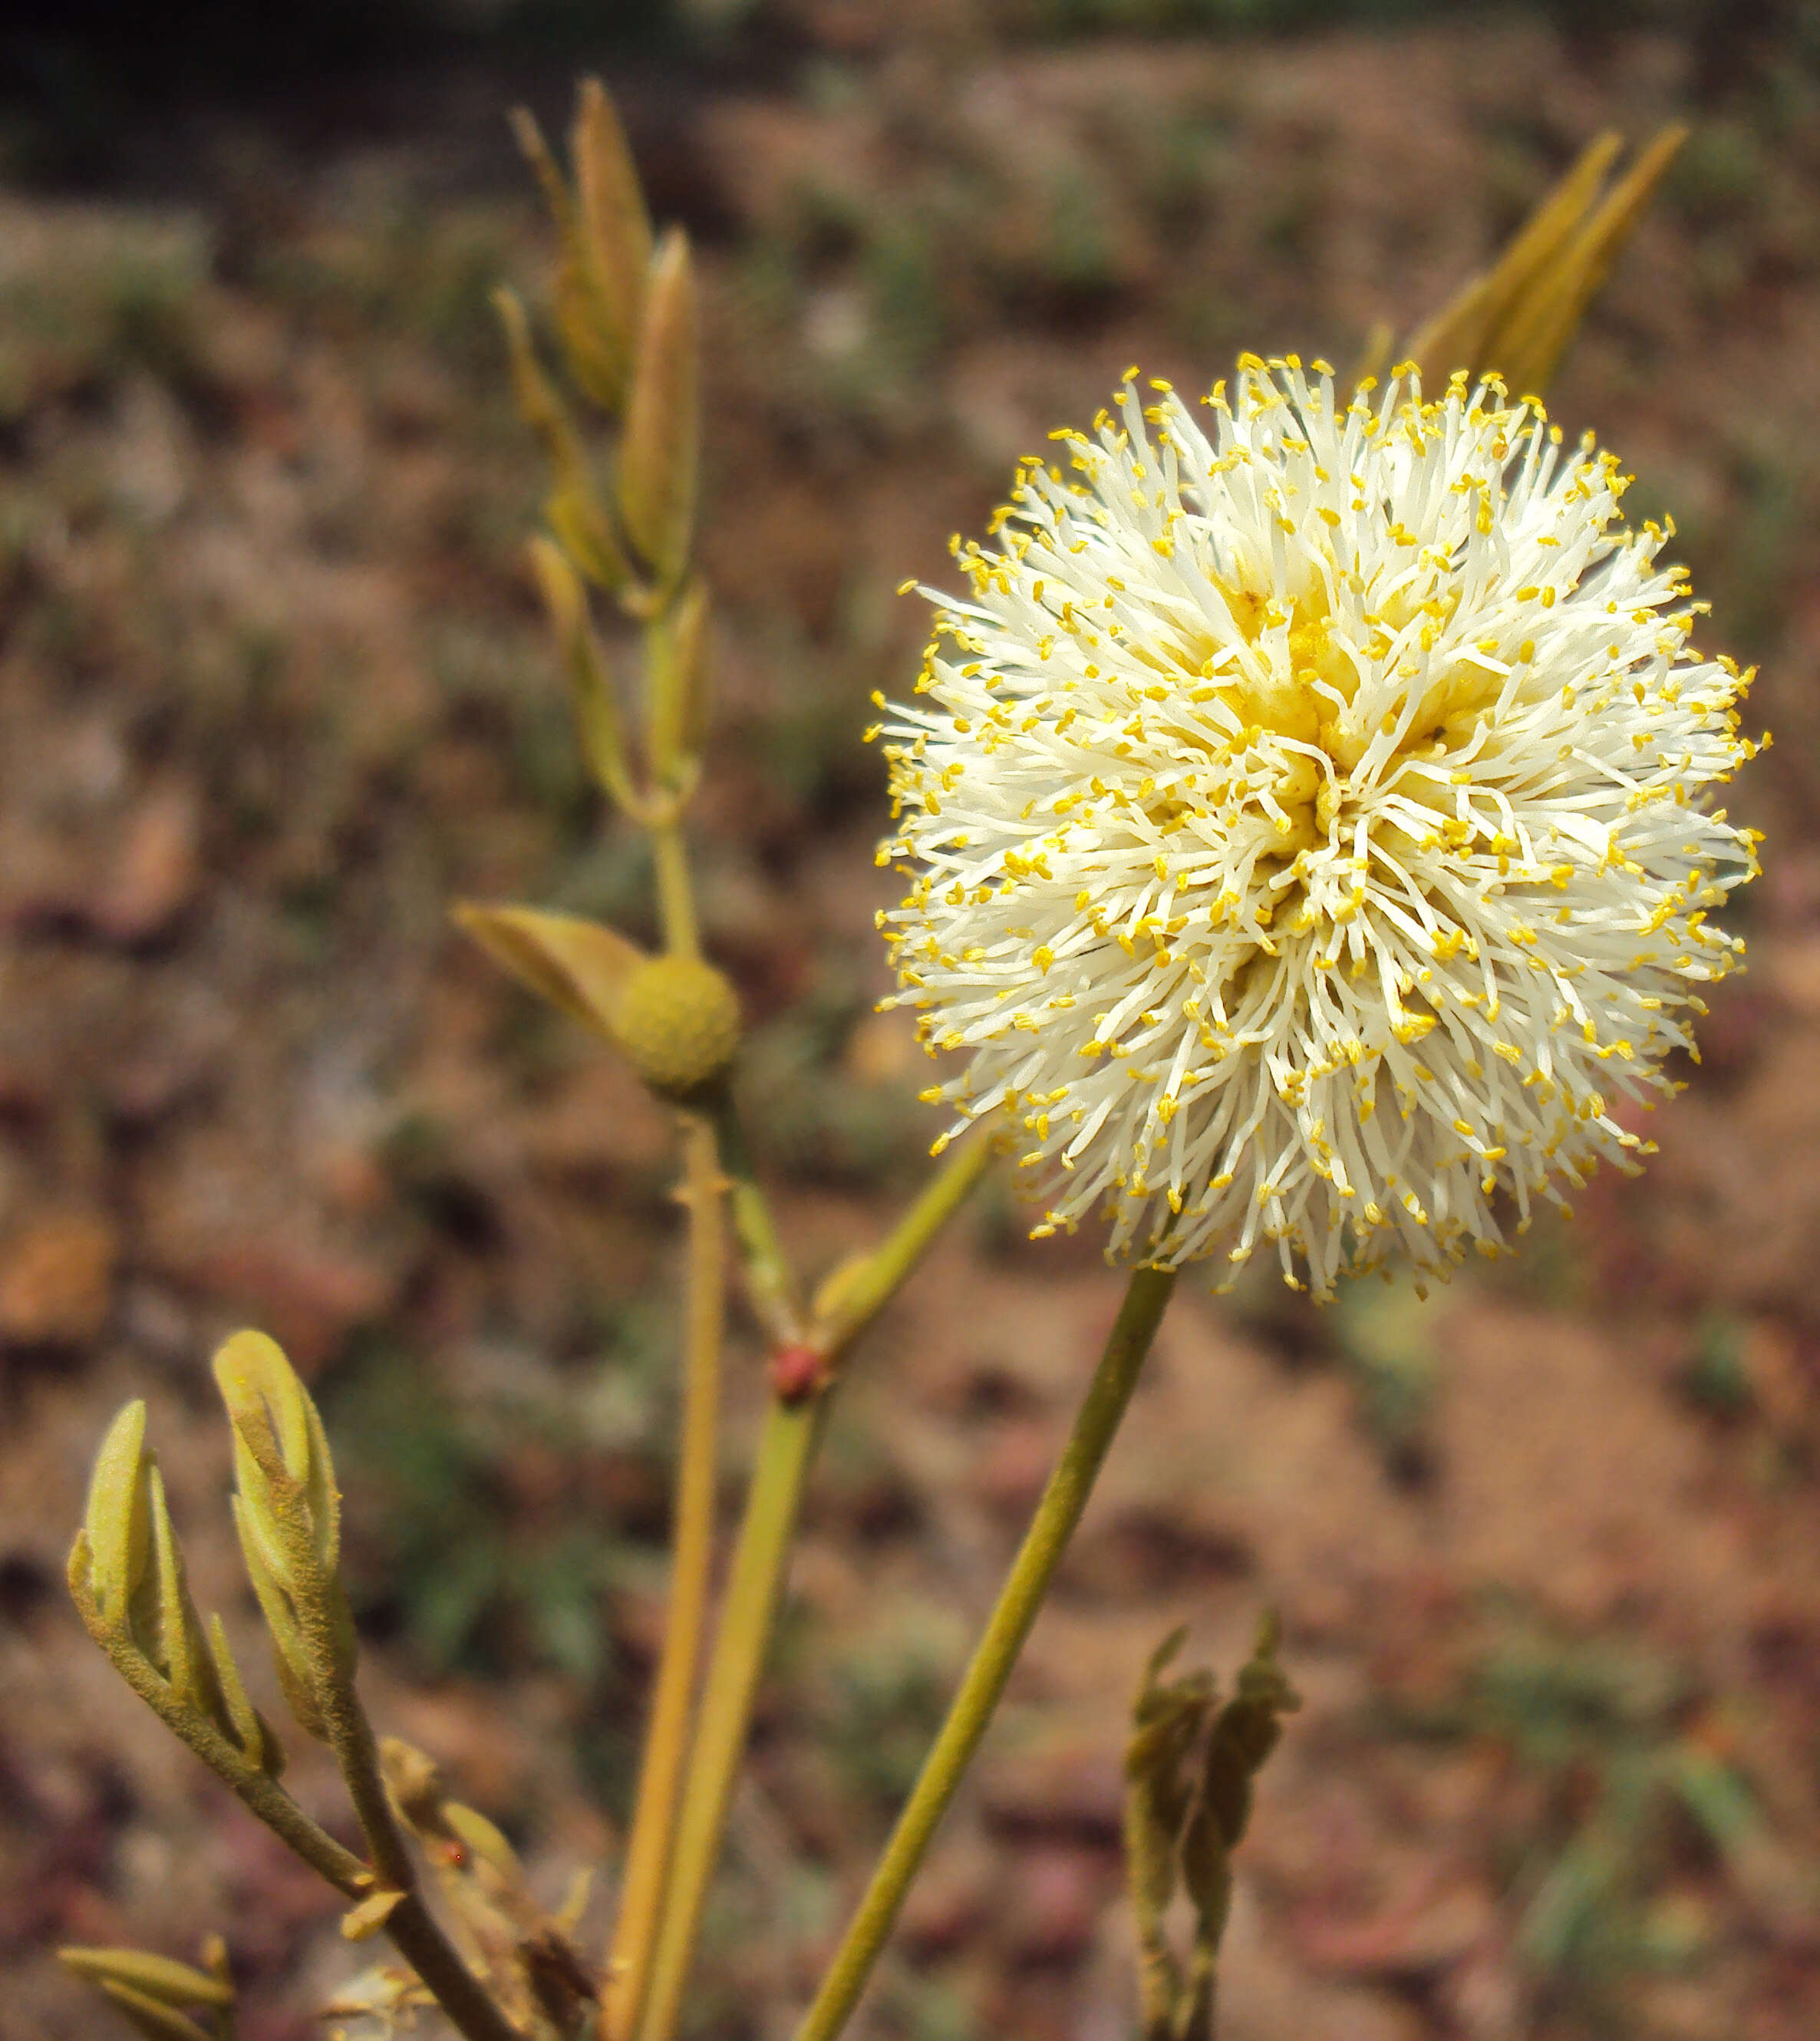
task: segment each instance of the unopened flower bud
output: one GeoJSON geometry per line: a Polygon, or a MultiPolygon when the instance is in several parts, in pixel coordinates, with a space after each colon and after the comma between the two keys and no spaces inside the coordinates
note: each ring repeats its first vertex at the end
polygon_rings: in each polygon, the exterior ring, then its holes
{"type": "Polygon", "coordinates": [[[714,967],[698,959],[668,956],[646,960],[632,972],[625,984],[613,1028],[616,1040],[639,1074],[653,1089],[673,1098],[700,1092],[727,1069],[739,1044],[740,1016],[737,996],[727,979],[714,967]]]}

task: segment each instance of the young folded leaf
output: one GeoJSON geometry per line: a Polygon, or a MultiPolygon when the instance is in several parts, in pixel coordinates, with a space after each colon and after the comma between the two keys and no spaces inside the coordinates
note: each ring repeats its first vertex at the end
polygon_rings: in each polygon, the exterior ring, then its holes
{"type": "Polygon", "coordinates": [[[521,149],[536,173],[559,231],[562,251],[555,289],[558,323],[568,363],[577,383],[611,416],[620,410],[631,368],[651,236],[635,170],[612,104],[597,78],[583,82],[570,139],[573,191],[533,116],[524,108],[515,109],[510,120],[521,149]]]}
{"type": "Polygon", "coordinates": [[[351,1616],[339,1578],[339,1494],[325,1432],[315,1406],[280,1347],[263,1333],[244,1330],[224,1343],[212,1366],[232,1426],[237,1488],[232,1510],[248,1573],[272,1635],[282,1688],[300,1726],[319,1738],[327,1734],[320,1695],[323,1682],[350,1680],[358,1653],[351,1616]]]}
{"type": "Polygon", "coordinates": [[[123,1407],[110,1425],[97,1454],[88,1493],[84,1525],[71,1563],[79,1554],[95,1608],[104,1623],[124,1635],[131,1635],[135,1603],[147,1577],[152,1543],[146,1444],[147,1406],[135,1398],[123,1407]]]}
{"type": "Polygon", "coordinates": [[[208,1631],[212,1654],[233,1741],[269,1776],[275,1780],[282,1775],[286,1761],[284,1749],[271,1725],[250,1701],[219,1614],[211,1614],[208,1631]]]}
{"type": "Polygon", "coordinates": [[[567,308],[563,278],[559,277],[558,294],[565,337],[578,382],[609,410],[616,409],[623,397],[641,318],[653,238],[640,184],[613,102],[597,77],[583,80],[570,140],[582,261],[573,314],[567,308]],[[582,368],[581,346],[611,363],[612,372],[591,383],[582,368]]]}
{"type": "Polygon", "coordinates": [[[193,1710],[231,1734],[233,1728],[206,1636],[189,1590],[185,1566],[168,1513],[161,1471],[154,1461],[148,1469],[148,1487],[157,1595],[156,1648],[149,1654],[177,1697],[193,1710]]]}
{"type": "Polygon", "coordinates": [[[629,776],[620,706],[602,647],[589,616],[586,591],[563,548],[540,534],[530,540],[528,551],[569,681],[582,748],[598,783],[624,809],[632,810],[636,799],[629,776]]]}
{"type": "Polygon", "coordinates": [[[708,600],[706,584],[698,577],[693,578],[650,631],[649,748],[652,774],[660,786],[673,790],[685,784],[694,769],[706,734],[705,644],[708,600]]]}
{"type": "Polygon", "coordinates": [[[206,1633],[189,1593],[183,1555],[169,1516],[161,1471],[145,1444],[146,1406],[136,1399],[118,1413],[97,1453],[84,1526],[74,1541],[69,1562],[70,1589],[86,1626],[136,1692],[176,1722],[219,1734],[271,1779],[284,1768],[283,1749],[248,1699],[217,1616],[206,1633]]]}
{"type": "Polygon", "coordinates": [[[1280,1716],[1299,1704],[1275,1658],[1279,1631],[1273,1616],[1261,1623],[1253,1655],[1238,1678],[1236,1696],[1215,1714],[1214,1682],[1204,1670],[1166,1683],[1160,1677],[1178,1651],[1186,1632],[1178,1629],[1152,1654],[1136,1702],[1125,1762],[1127,1873],[1139,1940],[1140,2016],[1144,2041],[1210,2041],[1218,1951],[1231,1901],[1231,1852],[1244,1833],[1250,1812],[1253,1778],[1278,1738],[1280,1716]],[[1195,1909],[1196,1929],[1185,1964],[1169,1944],[1166,1915],[1179,1886],[1195,1909]]]}
{"type": "Polygon", "coordinates": [[[686,236],[673,227],[666,233],[652,266],[621,452],[619,483],[621,517],[631,544],[662,589],[674,588],[688,566],[694,525],[700,432],[696,293],[686,236]]]}
{"type": "Polygon", "coordinates": [[[285,1702],[298,1726],[316,1741],[326,1741],[328,1732],[315,1690],[315,1674],[293,1604],[266,1562],[265,1543],[252,1528],[250,1513],[241,1495],[229,1498],[243,1559],[273,1646],[275,1666],[285,1702]]]}
{"type": "Polygon", "coordinates": [[[540,441],[554,476],[555,487],[546,505],[546,516],[582,569],[603,589],[616,593],[626,587],[631,573],[609,516],[597,491],[589,460],[565,406],[538,361],[525,307],[513,291],[501,287],[492,297],[506,337],[517,399],[521,414],[540,441]]]}
{"type": "MultiPolygon", "coordinates": [[[[257,1330],[244,1330],[232,1336],[217,1352],[212,1367],[233,1428],[236,1477],[262,1536],[283,1516],[305,1525],[315,1565],[325,1577],[334,1574],[339,1557],[339,1495],[326,1436],[313,1402],[277,1342],[257,1330]],[[261,1513],[267,1498],[271,1498],[270,1528],[261,1513]]],[[[292,1589],[292,1558],[287,1535],[280,1529],[267,1554],[281,1583],[292,1589]]]]}

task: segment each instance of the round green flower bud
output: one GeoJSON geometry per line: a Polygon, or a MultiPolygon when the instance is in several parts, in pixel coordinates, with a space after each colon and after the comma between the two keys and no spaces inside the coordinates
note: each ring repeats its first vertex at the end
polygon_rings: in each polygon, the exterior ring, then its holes
{"type": "Polygon", "coordinates": [[[653,1089],[673,1097],[686,1096],[703,1088],[726,1070],[737,1050],[741,1030],[738,997],[724,975],[700,959],[667,956],[645,960],[631,971],[621,994],[615,1020],[616,1037],[640,1075],[653,1089]]]}

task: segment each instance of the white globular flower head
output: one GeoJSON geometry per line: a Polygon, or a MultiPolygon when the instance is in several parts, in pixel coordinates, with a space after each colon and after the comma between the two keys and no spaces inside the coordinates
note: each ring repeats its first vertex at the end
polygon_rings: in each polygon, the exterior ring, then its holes
{"type": "Polygon", "coordinates": [[[1512,403],[1494,378],[1425,402],[1412,368],[1338,402],[1326,365],[1246,358],[1201,420],[1164,383],[1147,406],[1129,376],[1116,412],[1023,467],[989,548],[956,544],[971,593],[944,597],[914,704],[887,714],[895,828],[879,853],[914,883],[880,922],[926,1045],[965,1059],[933,1093],[962,1123],[1009,1109],[1049,1232],[1105,1209],[1113,1255],[1169,1267],[1215,1256],[1226,1284],[1262,1242],[1318,1295],[1399,1248],[1420,1272],[1442,1272],[1583,1182],[1601,1159],[1633,1170],[1644,1143],[1624,1111],[1677,1088],[1662,1066],[1743,947],[1707,917],[1755,868],[1755,838],[1709,799],[1757,748],[1737,727],[1748,675],[1692,647],[1695,605],[1681,570],[1656,564],[1664,532],[1621,523],[1622,473],[1588,437],[1570,449],[1532,399],[1512,403]]]}

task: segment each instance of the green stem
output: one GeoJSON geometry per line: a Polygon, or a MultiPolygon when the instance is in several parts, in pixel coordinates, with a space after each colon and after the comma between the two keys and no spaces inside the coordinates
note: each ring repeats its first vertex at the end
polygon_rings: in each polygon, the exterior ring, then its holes
{"type": "Polygon", "coordinates": [[[469,2041],[521,2041],[482,1982],[470,1970],[425,1906],[418,1886],[416,1866],[392,1810],[383,1780],[376,1739],[350,1675],[329,1639],[330,1599],[341,1594],[339,1581],[317,1577],[314,1593],[302,1596],[304,1639],[317,1673],[316,1692],[329,1741],[368,1845],[378,1882],[406,1895],[386,1917],[385,1932],[456,2029],[469,2041]]]}
{"type": "MultiPolygon", "coordinates": [[[[826,1419],[826,1389],[799,1401],[774,1397],[767,1410],[718,1635],[708,1669],[639,2041],[672,2041],[708,1889],[719,1860],[720,1839],[780,1596],[807,1476],[826,1419]]],[[[978,1183],[993,1157],[993,1141],[984,1130],[957,1149],[884,1242],[843,1282],[832,1310],[808,1337],[826,1359],[838,1359],[872,1320],[978,1183]]],[[[750,1170],[740,1127],[727,1106],[720,1120],[722,1153],[732,1181],[732,1203],[755,1299],[780,1344],[803,1338],[792,1284],[750,1170]],[[741,1187],[750,1193],[742,1226],[741,1187]]]]}
{"type": "Polygon", "coordinates": [[[630,2041],[642,2012],[672,1849],[710,1585],[718,1470],[717,1437],[725,1282],[725,1246],[722,1204],[724,1188],[712,1126],[693,1113],[684,1116],[689,1234],[684,1411],[676,1501],[671,1593],[627,1851],[624,1876],[599,2023],[605,2041],[630,2041]]]}
{"type": "MultiPolygon", "coordinates": [[[[110,1631],[87,1593],[71,1584],[85,1624],[128,1684],[184,1744],[223,1780],[250,1810],[343,1897],[358,1902],[376,1889],[375,1871],[319,1828],[274,1780],[232,1745],[211,1723],[182,1703],[144,1656],[110,1631]]],[[[411,1885],[409,1858],[404,1860],[406,1896],[387,1917],[384,1930],[466,2041],[521,2041],[479,1981],[464,1965],[411,1885]]],[[[366,1730],[367,1779],[381,1794],[370,1730],[366,1730]]],[[[380,1883],[398,1883],[377,1861],[380,1883]]]]}
{"type": "Polygon", "coordinates": [[[906,1890],[987,1727],[1081,1514],[1134,1388],[1175,1281],[1175,1272],[1143,1268],[1134,1273],[1096,1375],[959,1691],[859,1909],[796,2041],[834,2041],[849,2017],[894,1924],[906,1890]]]}
{"type": "Polygon", "coordinates": [[[758,1185],[742,1127],[727,1092],[723,1089],[715,1108],[715,1127],[722,1163],[729,1180],[730,1207],[745,1278],[754,1309],[770,1338],[779,1345],[800,1341],[803,1331],[794,1278],[773,1223],[768,1202],[758,1185]]]}
{"type": "Polygon", "coordinates": [[[224,1782],[248,1809],[328,1883],[350,1900],[358,1900],[372,1889],[372,1874],[361,1860],[320,1828],[272,1777],[249,1760],[208,1722],[180,1700],[143,1654],[120,1640],[101,1618],[91,1597],[86,1597],[71,1583],[84,1623],[129,1688],[155,1712],[170,1730],[224,1782]]]}
{"type": "Polygon", "coordinates": [[[433,1997],[452,2026],[468,2041],[522,2041],[516,2029],[508,2022],[479,1978],[467,1968],[426,1907],[419,1893],[410,1891],[386,1919],[385,1932],[433,1997]]]}
{"type": "Polygon", "coordinates": [[[639,2041],[669,2041],[674,2033],[704,1903],[719,1857],[719,1838],[747,1733],[752,1703],[784,1584],[787,1560],[826,1407],[824,1396],[792,1403],[773,1398],[768,1406],[719,1628],[708,1672],[639,2041]]]}
{"type": "Polygon", "coordinates": [[[848,1348],[901,1288],[940,1233],[974,1190],[995,1156],[996,1146],[990,1128],[973,1129],[948,1154],[941,1168],[886,1239],[871,1254],[830,1286],[834,1293],[822,1304],[810,1336],[811,1344],[828,1359],[835,1358],[848,1348]]]}
{"type": "Polygon", "coordinates": [[[666,952],[670,955],[693,959],[700,956],[699,931],[688,868],[686,845],[678,820],[667,818],[653,822],[649,831],[654,859],[660,920],[666,952]]]}

